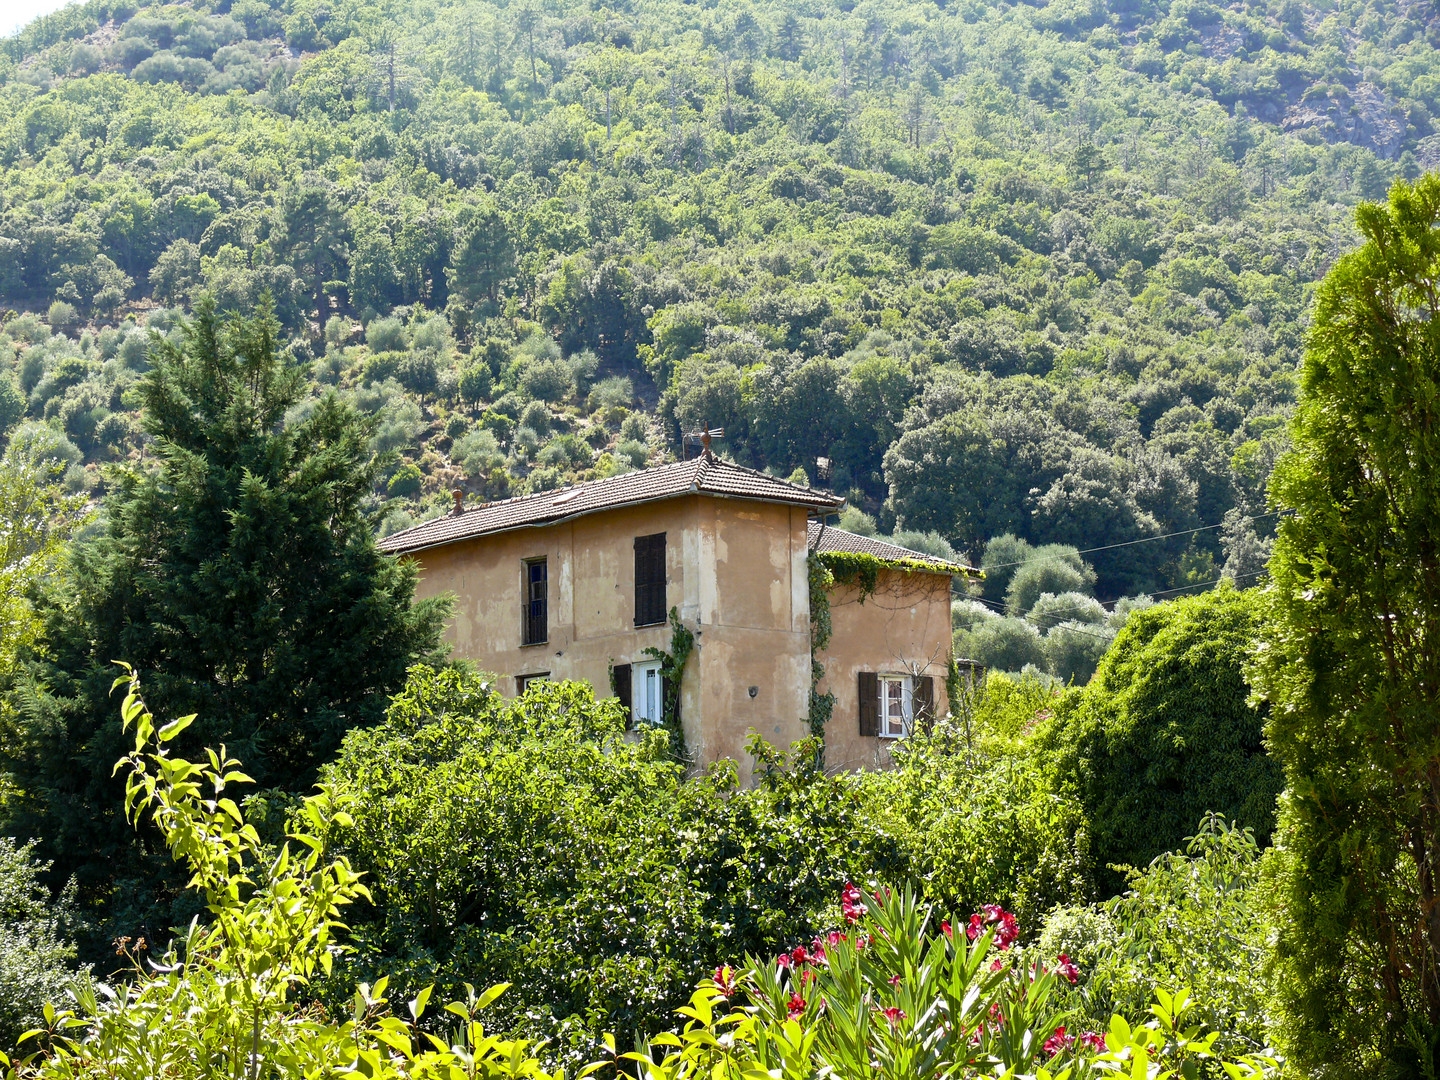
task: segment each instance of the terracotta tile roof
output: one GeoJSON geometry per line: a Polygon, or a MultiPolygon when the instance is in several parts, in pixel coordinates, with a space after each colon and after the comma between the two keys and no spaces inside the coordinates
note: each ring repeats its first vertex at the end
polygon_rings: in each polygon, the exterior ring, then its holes
{"type": "Polygon", "coordinates": [[[978,573],[974,569],[959,563],[951,562],[876,538],[863,536],[813,521],[808,524],[808,544],[811,551],[828,552],[845,552],[867,554],[883,560],[909,560],[928,564],[934,567],[936,572],[972,574],[978,573]]]}
{"type": "Polygon", "coordinates": [[[640,470],[533,495],[498,501],[424,522],[384,538],[378,545],[384,552],[403,553],[524,527],[538,526],[594,512],[693,494],[786,504],[828,511],[840,508],[845,500],[827,492],[804,488],[712,456],[704,455],[692,460],[640,470]]]}

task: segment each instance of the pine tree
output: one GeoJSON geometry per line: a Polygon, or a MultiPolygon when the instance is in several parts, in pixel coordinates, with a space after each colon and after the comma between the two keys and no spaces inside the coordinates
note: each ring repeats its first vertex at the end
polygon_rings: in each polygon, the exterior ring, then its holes
{"type": "Polygon", "coordinates": [[[143,418],[159,462],[119,472],[105,502],[101,535],[74,548],[62,573],[38,602],[45,651],[34,654],[18,733],[2,748],[21,794],[11,808],[12,835],[37,836],[59,879],[75,872],[87,902],[149,912],[157,896],[184,883],[163,882],[169,863],[153,837],[136,835],[120,814],[124,785],[112,776],[113,764],[127,749],[110,689],[122,659],[145,675],[149,699],[167,715],[200,714],[182,740],[191,752],[225,743],[262,787],[303,793],[349,729],[378,720],[412,662],[436,657],[446,604],[412,601],[416,570],[379,553],[361,504],[383,464],[371,451],[369,422],[331,395],[301,422],[286,424],[286,413],[304,394],[303,374],[277,348],[278,325],[267,305],[251,317],[220,318],[209,300],[202,302],[178,345],[155,339],[151,370],[141,384],[143,418]]]}
{"type": "Polygon", "coordinates": [[[1432,1076],[1440,1062],[1440,718],[1440,422],[1440,300],[1433,286],[1440,269],[1440,177],[1395,185],[1387,205],[1363,204],[1357,214],[1363,245],[1337,263],[1319,289],[1290,452],[1277,466],[1270,486],[1273,505],[1295,510],[1280,526],[1270,570],[1268,631],[1251,678],[1271,709],[1265,736],[1285,775],[1271,865],[1277,912],[1273,975],[1278,1013],[1273,1031],[1291,1063],[1307,1076],[1432,1076]]]}

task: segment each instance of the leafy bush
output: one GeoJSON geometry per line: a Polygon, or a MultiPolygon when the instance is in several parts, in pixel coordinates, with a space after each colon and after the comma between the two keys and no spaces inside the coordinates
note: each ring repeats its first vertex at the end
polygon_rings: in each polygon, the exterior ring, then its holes
{"type": "Polygon", "coordinates": [[[66,927],[76,919],[72,887],[67,887],[56,900],[40,879],[50,868],[32,857],[33,844],[20,845],[10,838],[0,837],[0,1047],[14,1047],[22,1033],[43,1023],[42,1008],[48,1002],[61,1001],[72,985],[84,985],[75,965],[76,949],[64,939],[66,927]]]}
{"type": "MultiPolygon", "coordinates": [[[[1133,612],[1087,687],[1062,699],[1056,715],[1057,784],[1078,792],[1090,816],[1096,865],[1120,864],[1144,866],[1161,853],[1178,848],[1200,818],[1212,810],[1253,830],[1266,843],[1273,824],[1281,774],[1262,747],[1261,717],[1249,703],[1242,667],[1254,648],[1258,630],[1257,608],[1249,593],[1224,588],[1133,612]]],[[[1100,870],[1101,882],[1113,889],[1122,881],[1117,873],[1100,870]]]]}
{"type": "Polygon", "coordinates": [[[1064,545],[1046,545],[1034,549],[1030,560],[1015,570],[1006,592],[1006,610],[1012,616],[1023,616],[1031,610],[1042,594],[1087,593],[1096,581],[1094,571],[1082,561],[1074,548],[1064,545]]]}
{"type": "Polygon", "coordinates": [[[642,468],[647,464],[649,456],[648,447],[642,442],[632,439],[626,439],[618,443],[614,452],[617,458],[622,459],[635,468],[642,468]]]}
{"type": "Polygon", "coordinates": [[[1004,533],[991,539],[986,543],[979,567],[984,572],[983,591],[984,598],[994,601],[1004,600],[1010,582],[1016,572],[1033,554],[1033,548],[1027,541],[1009,533],[1004,533]]]}
{"type": "Polygon", "coordinates": [[[958,632],[955,637],[954,648],[956,656],[978,661],[993,670],[1013,672],[1021,671],[1026,665],[1042,666],[1045,662],[1042,641],[1035,628],[1022,619],[998,617],[979,622],[971,630],[958,632]]]}
{"type": "Polygon", "coordinates": [[[1085,684],[1091,680],[1114,637],[1114,632],[1104,625],[1074,620],[1068,620],[1052,627],[1045,636],[1042,644],[1047,671],[1062,683],[1085,684]]]}
{"type": "Polygon", "coordinates": [[[1025,930],[1035,926],[1048,908],[1091,896],[1088,827],[1082,806],[1074,797],[1053,793],[1030,742],[1042,716],[1053,703],[1052,695],[1035,681],[992,676],[967,728],[964,717],[944,720],[928,735],[916,734],[896,751],[902,762],[897,771],[860,774],[853,780],[875,810],[876,828],[895,835],[914,873],[924,880],[930,896],[946,907],[971,908],[993,901],[1015,910],[1025,930]]]}
{"type": "Polygon", "coordinates": [[[1269,1044],[1265,1031],[1267,908],[1262,896],[1262,859],[1252,831],[1230,825],[1219,815],[1207,815],[1181,850],[1160,855],[1147,868],[1127,871],[1127,892],[1102,904],[1058,908],[1047,917],[1039,941],[1042,953],[1064,952],[1077,959],[1084,974],[1081,986],[1086,1020],[1101,1025],[1112,1013],[1131,1014],[1143,1009],[1154,986],[1188,986],[1196,992],[1199,1015],[1213,1031],[1225,1032],[1225,1050],[1255,1052],[1269,1044]]]}
{"type": "Polygon", "coordinates": [[[423,473],[417,465],[408,462],[399,466],[391,476],[387,484],[387,490],[390,497],[410,498],[419,494],[422,488],[423,480],[423,473]]]}
{"type": "Polygon", "coordinates": [[[365,337],[367,346],[375,353],[402,352],[407,348],[409,343],[407,330],[404,325],[397,317],[373,319],[366,328],[365,337]]]}
{"type": "Polygon", "coordinates": [[[797,755],[797,766],[759,746],[767,766],[754,789],[738,790],[731,762],[689,782],[671,760],[664,731],[627,742],[617,701],[596,701],[588,685],[541,683],[509,703],[481,676],[417,668],[380,727],[352,732],[324,777],[338,796],[353,796],[355,825],[338,836],[357,869],[365,871],[375,899],[351,916],[357,962],[329,991],[347,996],[353,980],[390,970],[398,990],[437,981],[441,990],[499,979],[516,984],[505,1005],[507,1022],[552,1035],[574,1014],[596,1034],[603,1023],[623,1032],[657,1030],[669,1008],[684,1002],[696,978],[742,951],[771,951],[788,937],[813,931],[837,879],[904,869],[892,848],[865,827],[863,800],[849,782],[813,768],[813,750],[797,755]]]}

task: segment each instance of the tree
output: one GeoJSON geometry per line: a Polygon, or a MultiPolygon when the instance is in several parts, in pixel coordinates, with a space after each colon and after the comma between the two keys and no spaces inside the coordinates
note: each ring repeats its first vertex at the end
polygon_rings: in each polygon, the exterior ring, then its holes
{"type": "Polygon", "coordinates": [[[1432,1072],[1440,1061],[1440,786],[1440,541],[1433,508],[1440,502],[1440,476],[1432,465],[1440,448],[1440,300],[1432,286],[1440,266],[1440,178],[1430,175],[1394,186],[1387,204],[1364,204],[1356,214],[1363,245],[1337,262],[1318,291],[1291,446],[1271,476],[1271,505],[1293,509],[1280,523],[1270,568],[1265,646],[1257,655],[1252,678],[1271,709],[1265,735],[1284,769],[1274,881],[1280,909],[1273,969],[1280,1012],[1274,1034],[1295,1065],[1310,1071],[1411,1075],[1432,1072]]]}
{"type": "Polygon", "coordinates": [[[296,264],[310,272],[317,324],[322,326],[327,316],[327,275],[341,272],[348,257],[349,226],[340,203],[328,185],[317,180],[307,180],[298,184],[287,193],[281,204],[285,243],[296,264]]]}
{"type": "MultiPolygon", "coordinates": [[[[21,793],[8,825],[40,840],[61,875],[76,872],[83,902],[123,904],[114,883],[157,872],[150,839],[135,844],[117,811],[122,791],[111,766],[125,748],[109,697],[116,659],[127,658],[147,674],[152,698],[173,715],[202,714],[188,739],[243,750],[258,781],[288,791],[304,791],[347,730],[377,720],[411,662],[436,653],[446,605],[432,601],[411,605],[416,571],[379,553],[360,505],[385,463],[368,449],[373,425],[331,394],[292,427],[281,423],[304,386],[300,367],[279,354],[275,319],[269,310],[222,320],[206,299],[178,344],[156,339],[152,368],[139,385],[145,430],[154,438],[158,468],[121,472],[107,501],[104,533],[73,550],[57,580],[36,600],[46,648],[29,652],[31,684],[22,698],[17,736],[5,742],[4,755],[21,793]]],[[[160,882],[126,898],[148,910],[160,882]]]]}
{"type": "Polygon", "coordinates": [[[1161,853],[1180,847],[1199,819],[1212,811],[1253,830],[1266,843],[1274,822],[1274,801],[1280,787],[1279,769],[1262,748],[1262,716],[1247,702],[1248,690],[1242,670],[1255,645],[1260,623],[1253,595],[1225,588],[1132,612],[1087,687],[1062,700],[1057,711],[1058,785],[1063,791],[1073,784],[1089,813],[1097,882],[1115,892],[1123,880],[1106,866],[1118,863],[1142,868],[1161,853]]]}
{"type": "Polygon", "coordinates": [[[492,202],[487,201],[473,208],[454,245],[447,276],[449,288],[471,302],[481,299],[495,300],[499,286],[512,275],[514,267],[514,249],[510,230],[502,215],[492,202]]]}

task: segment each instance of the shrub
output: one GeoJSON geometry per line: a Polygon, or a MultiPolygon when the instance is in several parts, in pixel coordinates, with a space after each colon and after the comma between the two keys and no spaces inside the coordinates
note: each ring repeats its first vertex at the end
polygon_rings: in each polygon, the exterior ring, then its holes
{"type": "Polygon", "coordinates": [[[628,407],[634,400],[633,384],[628,377],[616,375],[605,378],[596,383],[589,395],[588,404],[591,412],[619,407],[628,407]]]}
{"type": "Polygon", "coordinates": [[[642,468],[647,464],[649,456],[648,447],[642,442],[631,439],[626,439],[618,443],[614,452],[616,457],[623,460],[636,469],[642,468]]]}
{"type": "Polygon", "coordinates": [[[462,370],[458,385],[460,400],[473,407],[490,396],[493,385],[491,370],[485,364],[472,362],[462,370]]]}
{"type": "Polygon", "coordinates": [[[419,495],[423,482],[423,474],[419,467],[413,463],[404,463],[397,468],[390,478],[387,485],[388,494],[392,497],[410,498],[419,495]]]}
{"type": "Polygon", "coordinates": [[[669,756],[668,735],[657,729],[629,742],[621,709],[580,683],[539,683],[520,700],[507,701],[481,676],[417,667],[380,727],[351,732],[325,777],[339,797],[354,796],[354,826],[339,834],[345,850],[371,883],[375,901],[350,919],[361,951],[353,968],[334,980],[327,993],[348,995],[351,982],[391,969],[397,990],[410,992],[435,979],[442,993],[467,982],[513,981],[504,1017],[528,1031],[551,1034],[571,1014],[629,1033],[658,1031],[668,1009],[685,1001],[696,978],[746,951],[769,953],[788,938],[815,930],[837,879],[902,868],[873,849],[860,802],[846,779],[828,777],[813,766],[813,749],[800,752],[792,770],[783,757],[757,747],[771,766],[750,790],[739,790],[729,762],[690,782],[669,756]]]}
{"type": "Polygon", "coordinates": [[[518,422],[520,426],[527,427],[541,435],[548,434],[551,426],[551,413],[542,401],[530,401],[521,412],[518,422]]]}
{"type": "Polygon", "coordinates": [[[83,454],[67,437],[48,424],[35,421],[21,423],[12,434],[6,452],[12,459],[31,465],[38,465],[46,461],[53,461],[65,466],[79,465],[83,460],[83,454]]]}
{"type": "Polygon", "coordinates": [[[890,537],[890,541],[902,547],[953,562],[962,561],[949,542],[936,531],[901,530],[890,537]]]}
{"type": "Polygon", "coordinates": [[[1095,581],[1094,571],[1081,560],[1075,548],[1065,545],[1046,545],[1034,550],[1031,560],[1015,570],[1006,591],[1006,609],[1011,616],[1022,616],[1028,614],[1042,594],[1087,593],[1095,581]]]}
{"type": "Polygon", "coordinates": [[[975,660],[996,671],[1019,672],[1028,664],[1042,666],[1045,661],[1041,639],[1033,626],[1021,619],[1001,617],[980,622],[971,630],[957,633],[954,644],[955,654],[959,657],[975,660]]]}
{"type": "Polygon", "coordinates": [[[42,1007],[47,1003],[61,1001],[79,974],[74,965],[76,949],[64,939],[65,926],[76,918],[72,887],[67,887],[56,900],[41,880],[50,867],[33,859],[32,844],[20,845],[10,838],[0,837],[0,1047],[13,1048],[24,1031],[43,1025],[42,1007]]]}
{"type": "Polygon", "coordinates": [[[1252,832],[1229,825],[1220,815],[1207,815],[1180,850],[1159,855],[1147,868],[1127,871],[1126,892],[1102,904],[1058,908],[1047,917],[1039,940],[1042,953],[1064,952],[1079,961],[1085,1020],[1098,1025],[1114,1014],[1142,1011],[1155,986],[1187,986],[1196,992],[1199,1016],[1211,1030],[1225,1033],[1223,1049],[1254,1053],[1268,1044],[1265,1028],[1267,908],[1261,897],[1262,857],[1252,832]]]}
{"type": "Polygon", "coordinates": [[[398,318],[388,317],[372,320],[366,329],[365,336],[367,344],[373,353],[403,352],[408,346],[409,342],[405,326],[398,318]]]}
{"type": "Polygon", "coordinates": [[[47,314],[47,321],[54,331],[60,333],[70,333],[79,323],[79,314],[75,307],[68,302],[57,300],[50,305],[47,314]]]}
{"type": "MultiPolygon", "coordinates": [[[[1086,688],[1063,699],[1057,713],[1058,783],[1078,791],[1090,815],[1096,863],[1144,866],[1161,853],[1180,847],[1201,817],[1211,810],[1254,830],[1263,843],[1268,842],[1281,783],[1279,770],[1262,749],[1261,717],[1249,703],[1242,667],[1255,646],[1258,630],[1257,608],[1247,593],[1225,588],[1133,612],[1086,688]]],[[[1112,892],[1122,879],[1115,872],[1096,871],[1112,892]]]]}
{"type": "Polygon", "coordinates": [[[1098,601],[1081,593],[1071,593],[1057,594],[1045,593],[1040,595],[1025,618],[1043,634],[1063,622],[1070,621],[1091,625],[1105,625],[1108,613],[1098,601]]]}
{"type": "Polygon", "coordinates": [[[561,402],[574,395],[576,387],[573,373],[562,360],[546,358],[519,362],[523,365],[519,373],[518,387],[527,397],[546,402],[561,402]]]}
{"type": "Polygon", "coordinates": [[[1047,670],[1062,683],[1085,684],[1090,681],[1113,639],[1115,633],[1103,624],[1070,620],[1051,627],[1042,642],[1047,670]]]}
{"type": "Polygon", "coordinates": [[[1011,580],[1020,566],[1024,564],[1033,554],[1033,548],[1028,542],[1009,533],[1004,533],[987,541],[981,560],[980,567],[985,574],[983,585],[983,597],[993,601],[999,601],[1004,599],[1011,580]]]}

